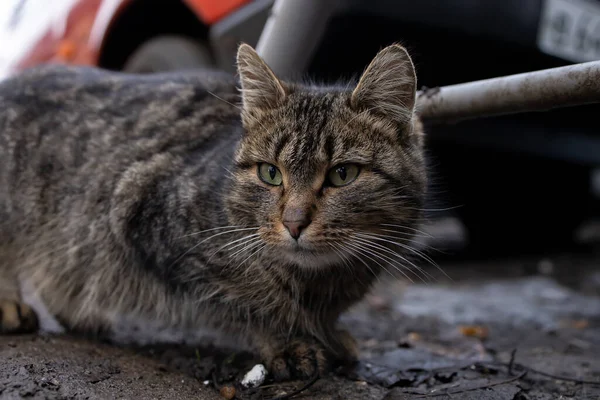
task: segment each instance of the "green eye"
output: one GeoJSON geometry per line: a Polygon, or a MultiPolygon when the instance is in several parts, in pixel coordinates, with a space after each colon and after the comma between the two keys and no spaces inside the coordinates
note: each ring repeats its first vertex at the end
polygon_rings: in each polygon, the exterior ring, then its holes
{"type": "Polygon", "coordinates": [[[282,185],[282,175],[278,168],[271,164],[265,163],[261,163],[258,167],[258,174],[260,179],[264,182],[270,185],[277,186],[282,185]]]}
{"type": "Polygon", "coordinates": [[[344,164],[333,167],[328,174],[328,179],[332,186],[341,187],[349,184],[355,180],[358,177],[360,170],[358,166],[353,164],[344,164]]]}

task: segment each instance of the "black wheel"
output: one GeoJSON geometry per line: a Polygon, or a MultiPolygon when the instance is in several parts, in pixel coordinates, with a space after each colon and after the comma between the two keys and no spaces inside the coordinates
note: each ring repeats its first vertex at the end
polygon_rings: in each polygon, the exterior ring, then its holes
{"type": "Polygon", "coordinates": [[[213,68],[215,65],[209,47],[201,42],[180,36],[160,36],[149,40],[141,45],[128,59],[122,69],[127,72],[142,73],[150,73],[192,69],[201,68],[213,68]]]}

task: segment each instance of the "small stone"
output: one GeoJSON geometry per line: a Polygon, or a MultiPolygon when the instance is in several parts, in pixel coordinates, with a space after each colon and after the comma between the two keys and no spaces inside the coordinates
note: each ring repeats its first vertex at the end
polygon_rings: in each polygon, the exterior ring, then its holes
{"type": "Polygon", "coordinates": [[[415,332],[411,332],[407,335],[407,339],[409,343],[412,343],[420,341],[422,338],[420,334],[415,332]]]}
{"type": "Polygon", "coordinates": [[[374,309],[380,311],[384,311],[389,309],[390,305],[388,300],[381,296],[373,295],[371,295],[366,297],[367,303],[374,309]]]}
{"type": "Polygon", "coordinates": [[[232,386],[223,386],[220,390],[220,395],[224,398],[228,400],[230,400],[234,398],[236,394],[236,391],[234,387],[232,386]]]}
{"type": "Polygon", "coordinates": [[[478,325],[464,325],[459,327],[459,329],[462,335],[470,337],[475,337],[482,340],[488,338],[489,334],[489,330],[487,327],[478,325]]]}
{"type": "Polygon", "coordinates": [[[585,329],[589,327],[589,320],[585,319],[580,319],[572,322],[572,327],[580,330],[585,329]]]}
{"type": "Polygon", "coordinates": [[[242,386],[249,388],[254,388],[260,386],[265,380],[268,373],[265,367],[261,364],[257,364],[245,375],[241,382],[242,386]]]}
{"type": "Polygon", "coordinates": [[[205,380],[204,382],[203,380],[203,383],[205,386],[209,386],[210,385],[210,381],[209,380],[205,380]]]}

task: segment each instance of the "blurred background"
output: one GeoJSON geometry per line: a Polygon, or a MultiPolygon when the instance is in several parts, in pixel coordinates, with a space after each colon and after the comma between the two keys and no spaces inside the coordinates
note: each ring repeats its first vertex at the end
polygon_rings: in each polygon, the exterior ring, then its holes
{"type": "MultiPolygon", "coordinates": [[[[209,67],[234,72],[234,55],[239,42],[244,41],[256,47],[278,73],[290,77],[306,76],[325,83],[358,76],[379,49],[395,41],[407,46],[415,62],[420,86],[429,88],[600,59],[600,1],[594,0],[319,0],[293,0],[281,2],[279,11],[273,12],[274,0],[1,0],[0,5],[0,77],[5,77],[32,66],[50,62],[97,66],[113,70],[148,73],[209,67]],[[281,19],[266,25],[270,15],[281,19]]],[[[600,137],[598,118],[599,107],[595,105],[540,113],[530,113],[444,125],[428,126],[428,151],[432,181],[427,230],[434,236],[427,244],[454,256],[482,256],[571,250],[586,251],[600,241],[600,137]]]]}
{"type": "MultiPolygon", "coordinates": [[[[428,270],[414,275],[424,280],[415,284],[384,279],[371,294],[341,320],[358,340],[364,363],[349,380],[321,380],[314,399],[382,400],[421,398],[436,391],[470,389],[456,399],[600,399],[600,216],[600,104],[550,111],[471,120],[454,124],[427,124],[427,152],[431,178],[430,197],[420,245],[427,256],[415,251],[415,262],[428,270]],[[546,372],[543,376],[530,373],[524,381],[510,371],[518,348],[517,361],[546,372]],[[509,363],[508,370],[474,367],[464,368],[465,362],[500,361],[509,363]],[[459,368],[438,376],[433,368],[459,368]],[[556,376],[582,377],[589,382],[560,378],[556,376]]],[[[397,41],[409,49],[417,70],[419,88],[425,89],[585,62],[600,59],[600,0],[275,0],[0,0],[0,80],[35,65],[54,63],[95,66],[116,71],[143,73],[211,68],[234,72],[236,47],[242,41],[253,45],[277,74],[285,78],[306,77],[318,82],[332,83],[358,77],[380,48],[397,41]]],[[[158,375],[155,365],[119,350],[55,338],[50,340],[0,338],[0,375],[0,395],[43,393],[54,399],[58,390],[66,398],[106,398],[150,390],[153,398],[173,398],[173,388],[193,392],[177,398],[212,398],[206,385],[217,362],[211,350],[175,352],[152,348],[146,353],[185,375],[158,375]],[[119,369],[104,361],[119,359],[119,369]]],[[[195,333],[169,332],[177,342],[194,339],[195,333]]],[[[148,327],[140,330],[154,340],[167,337],[148,327]]],[[[124,330],[122,339],[141,334],[124,330]]]]}

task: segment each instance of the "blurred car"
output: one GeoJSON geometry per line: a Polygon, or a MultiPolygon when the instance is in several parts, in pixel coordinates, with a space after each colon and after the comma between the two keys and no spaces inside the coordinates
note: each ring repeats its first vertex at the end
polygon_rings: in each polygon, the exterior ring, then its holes
{"type": "MultiPolygon", "coordinates": [[[[463,220],[468,230],[471,247],[481,249],[533,248],[569,242],[577,228],[600,208],[591,190],[592,175],[600,166],[600,134],[597,119],[600,107],[590,106],[485,119],[428,128],[428,149],[431,159],[433,208],[456,207],[452,212],[463,220]]],[[[357,76],[380,47],[398,41],[408,47],[415,61],[420,85],[434,87],[554,67],[600,59],[600,0],[340,0],[332,16],[306,70],[296,72],[307,74],[317,81],[332,82],[342,77],[357,76]]],[[[142,72],[185,69],[208,66],[233,71],[235,50],[239,41],[256,44],[273,4],[273,0],[54,0],[45,2],[29,0],[1,0],[0,13],[5,19],[0,26],[0,73],[13,73],[29,66],[49,62],[94,65],[109,69],[142,72]]]]}
{"type": "Polygon", "coordinates": [[[224,70],[232,67],[231,55],[240,40],[256,42],[273,1],[228,0],[1,0],[0,5],[0,76],[6,76],[31,66],[53,62],[83,65],[91,65],[109,69],[136,72],[150,72],[216,66],[223,58],[222,52],[227,49],[228,56],[224,70]],[[239,36],[231,37],[239,32],[239,36]]]}
{"type": "MultiPolygon", "coordinates": [[[[598,187],[594,193],[592,181],[600,166],[600,105],[591,105],[540,113],[528,113],[428,127],[428,148],[432,179],[430,217],[451,213],[459,217],[467,228],[470,249],[483,252],[558,250],[561,246],[573,244],[577,232],[591,218],[600,214],[598,187]],[[432,211],[452,207],[452,211],[432,211]]],[[[420,86],[435,87],[561,66],[600,59],[600,0],[344,0],[339,12],[332,18],[307,73],[318,80],[334,81],[342,77],[356,76],[378,49],[391,42],[400,41],[408,48],[415,62],[420,86]]]]}

